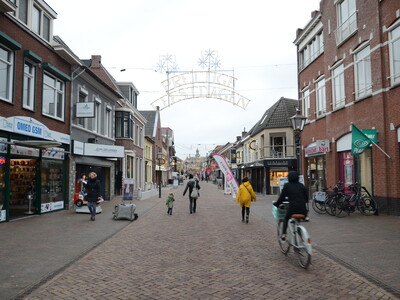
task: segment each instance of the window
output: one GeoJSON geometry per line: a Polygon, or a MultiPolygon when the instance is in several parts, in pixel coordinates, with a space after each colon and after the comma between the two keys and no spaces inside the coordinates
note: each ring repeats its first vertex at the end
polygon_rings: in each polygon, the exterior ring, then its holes
{"type": "Polygon", "coordinates": [[[29,62],[25,62],[24,65],[24,70],[23,91],[23,108],[34,110],[34,101],[35,85],[36,71],[36,67],[32,64],[29,62]]]}
{"type": "Polygon", "coordinates": [[[325,81],[325,77],[317,82],[316,83],[316,96],[317,112],[317,116],[319,117],[325,115],[326,111],[326,98],[325,81]]]}
{"type": "Polygon", "coordinates": [[[6,48],[3,48],[0,44],[0,99],[8,102],[12,102],[13,95],[12,90],[13,92],[13,83],[14,61],[14,53],[6,48]]]}
{"type": "Polygon", "coordinates": [[[65,85],[62,81],[45,73],[43,81],[43,99],[42,110],[43,114],[57,119],[64,120],[64,103],[65,93],[64,89],[65,85]]]}
{"type": "Polygon", "coordinates": [[[278,158],[286,157],[286,138],[283,136],[271,136],[271,157],[278,158]]]}
{"type": "Polygon", "coordinates": [[[45,40],[50,41],[50,29],[51,23],[50,18],[45,15],[43,15],[43,30],[42,35],[45,40]]]}
{"type": "Polygon", "coordinates": [[[27,25],[28,23],[28,0],[19,0],[18,11],[18,19],[23,22],[23,23],[27,25]]]}
{"type": "Polygon", "coordinates": [[[305,116],[309,119],[310,113],[310,97],[309,90],[308,88],[302,92],[302,104],[303,108],[302,110],[305,116]]]}
{"type": "Polygon", "coordinates": [[[53,18],[49,16],[52,15],[51,11],[45,11],[43,7],[39,5],[34,4],[40,1],[28,0],[20,0],[16,1],[12,1],[17,5],[17,13],[12,13],[12,15],[16,16],[19,20],[27,26],[35,33],[43,38],[47,41],[50,42],[51,25],[53,18]]]}
{"type": "Polygon", "coordinates": [[[302,69],[309,65],[309,64],[322,54],[324,50],[323,47],[323,33],[322,31],[315,35],[315,36],[311,41],[311,42],[307,44],[305,48],[303,48],[300,52],[300,68],[302,69]]]}
{"type": "Polygon", "coordinates": [[[344,0],[337,5],[338,21],[338,27],[335,33],[336,35],[336,40],[337,44],[340,44],[353,34],[357,30],[356,5],[355,0],[344,0]]]}
{"type": "Polygon", "coordinates": [[[333,107],[334,109],[342,106],[345,104],[345,98],[344,77],[344,69],[343,64],[339,65],[339,66],[332,70],[332,81],[333,101],[333,107]]]}
{"type": "MultiPolygon", "coordinates": [[[[84,90],[80,90],[78,98],[78,103],[83,103],[87,101],[87,97],[88,95],[84,90]]],[[[84,127],[85,125],[85,118],[76,118],[76,124],[81,126],[84,127]]]]}
{"type": "Polygon", "coordinates": [[[104,128],[104,135],[112,138],[112,111],[111,107],[107,106],[106,107],[105,117],[104,128]]]}
{"type": "Polygon", "coordinates": [[[356,98],[358,99],[366,96],[371,94],[372,92],[371,70],[370,47],[368,46],[363,49],[355,54],[355,78],[356,82],[355,86],[356,90],[356,98]]]}
{"type": "Polygon", "coordinates": [[[134,157],[130,156],[127,156],[127,171],[126,178],[134,178],[134,157]]]}
{"type": "Polygon", "coordinates": [[[40,35],[41,31],[41,12],[34,4],[32,12],[32,29],[36,34],[40,35]]]}
{"type": "Polygon", "coordinates": [[[115,129],[117,138],[132,138],[133,128],[134,124],[133,123],[133,116],[128,112],[117,111],[116,113],[115,111],[116,117],[115,115],[116,121],[116,127],[115,129]]]}
{"type": "Polygon", "coordinates": [[[101,110],[101,101],[97,98],[95,98],[95,118],[93,118],[93,131],[99,133],[101,133],[102,115],[101,110]]]}
{"type": "Polygon", "coordinates": [[[400,82],[400,26],[397,26],[396,28],[391,31],[389,35],[390,41],[390,56],[391,76],[391,83],[392,85],[399,84],[400,82]]]}

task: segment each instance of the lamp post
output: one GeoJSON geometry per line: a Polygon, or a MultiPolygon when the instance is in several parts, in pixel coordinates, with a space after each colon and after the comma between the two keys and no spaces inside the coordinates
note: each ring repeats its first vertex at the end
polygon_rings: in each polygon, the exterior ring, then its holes
{"type": "Polygon", "coordinates": [[[295,142],[296,150],[295,148],[296,153],[297,165],[297,170],[300,175],[301,173],[300,153],[301,141],[301,133],[304,127],[307,117],[303,116],[301,113],[300,109],[296,109],[296,115],[295,115],[290,118],[295,135],[295,142]]]}
{"type": "Polygon", "coordinates": [[[157,157],[159,169],[158,171],[159,171],[158,181],[159,189],[159,198],[161,198],[161,173],[162,175],[161,170],[161,164],[163,163],[161,163],[163,159],[162,153],[160,150],[157,154],[157,157]]]}

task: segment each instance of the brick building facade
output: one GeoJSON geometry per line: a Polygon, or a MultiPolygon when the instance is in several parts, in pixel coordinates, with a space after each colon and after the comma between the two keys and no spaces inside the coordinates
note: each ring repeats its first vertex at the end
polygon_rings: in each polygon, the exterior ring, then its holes
{"type": "Polygon", "coordinates": [[[302,167],[310,193],[331,186],[340,181],[345,187],[358,181],[369,190],[377,200],[380,210],[392,214],[400,215],[400,158],[399,154],[400,126],[400,2],[395,0],[372,1],[346,0],[341,1],[321,0],[320,10],[312,12],[312,18],[305,28],[297,30],[296,43],[298,55],[298,78],[302,112],[308,119],[301,136],[301,142],[303,150],[302,167]],[[352,123],[362,130],[369,130],[370,137],[375,137],[379,147],[388,154],[390,158],[374,145],[357,156],[351,156],[351,127],[352,123]]]}

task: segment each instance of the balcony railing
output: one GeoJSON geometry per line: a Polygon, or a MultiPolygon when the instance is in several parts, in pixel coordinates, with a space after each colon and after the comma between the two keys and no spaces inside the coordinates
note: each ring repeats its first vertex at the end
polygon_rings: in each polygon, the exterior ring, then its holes
{"type": "Polygon", "coordinates": [[[357,29],[357,12],[355,12],[338,27],[335,32],[336,44],[337,46],[341,44],[342,43],[354,33],[357,29]]]}

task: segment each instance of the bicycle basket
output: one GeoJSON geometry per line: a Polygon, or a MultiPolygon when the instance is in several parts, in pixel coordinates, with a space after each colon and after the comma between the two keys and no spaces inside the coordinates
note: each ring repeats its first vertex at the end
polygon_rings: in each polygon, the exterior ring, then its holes
{"type": "Polygon", "coordinates": [[[286,209],[281,209],[273,205],[272,206],[272,214],[274,218],[275,219],[277,220],[284,219],[286,214],[286,209]]]}
{"type": "Polygon", "coordinates": [[[313,195],[313,199],[318,202],[326,202],[327,198],[326,192],[314,192],[313,195]]]}

